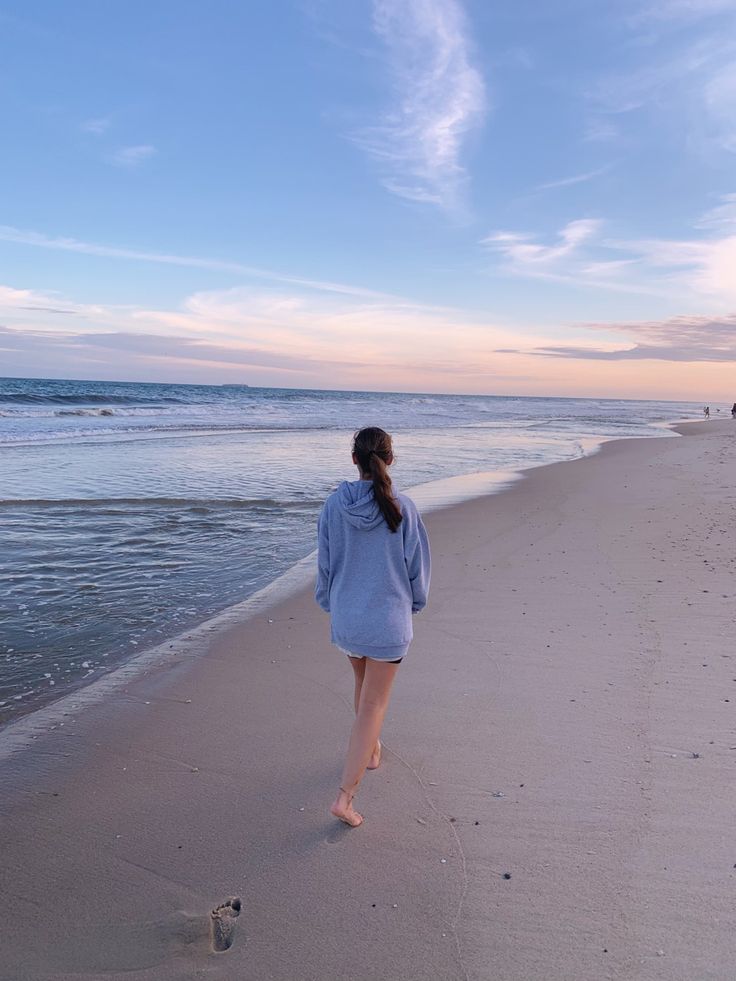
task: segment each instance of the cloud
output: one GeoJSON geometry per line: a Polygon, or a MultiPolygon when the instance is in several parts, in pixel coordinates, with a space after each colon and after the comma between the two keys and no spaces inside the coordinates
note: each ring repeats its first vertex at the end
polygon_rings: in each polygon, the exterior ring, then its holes
{"type": "Polygon", "coordinates": [[[736,152],[736,0],[620,0],[613,23],[628,30],[627,42],[619,51],[620,69],[602,73],[588,92],[588,110],[592,121],[583,139],[606,142],[627,130],[627,114],[646,115],[646,122],[630,120],[628,138],[641,142],[643,124],[660,146],[679,140],[683,148],[702,157],[736,152]]]}
{"type": "Polygon", "coordinates": [[[519,374],[517,367],[512,370],[490,351],[488,358],[469,363],[456,357],[425,353],[419,358],[410,358],[386,345],[381,359],[371,363],[351,356],[343,358],[338,350],[312,355],[287,351],[213,342],[206,339],[130,332],[80,333],[48,333],[44,331],[10,329],[0,324],[0,351],[4,352],[9,369],[20,368],[24,374],[30,365],[35,372],[51,369],[48,377],[66,376],[83,368],[97,378],[131,377],[190,381],[195,377],[205,382],[246,378],[253,384],[332,388],[400,390],[455,390],[459,387],[484,392],[490,380],[515,385],[536,382],[535,374],[519,374]]]}
{"type": "Polygon", "coordinates": [[[378,123],[353,135],[354,142],[376,159],[383,174],[382,183],[389,191],[408,200],[436,205],[449,211],[459,209],[467,176],[460,160],[464,136],[480,124],[485,106],[484,84],[479,72],[472,64],[464,14],[458,0],[374,0],[374,29],[384,46],[395,101],[378,123]]]}
{"type": "Polygon", "coordinates": [[[321,291],[368,297],[380,297],[385,295],[360,287],[326,281],[311,280],[229,261],[139,250],[82,241],[68,237],[56,237],[30,230],[22,230],[13,226],[0,226],[0,240],[30,246],[103,257],[195,268],[284,283],[321,291]]]}
{"type": "Polygon", "coordinates": [[[588,122],[584,130],[583,139],[586,142],[598,142],[602,143],[613,142],[619,139],[620,135],[620,128],[609,119],[604,117],[593,117],[588,122]]]}
{"type": "Polygon", "coordinates": [[[622,334],[629,339],[628,346],[563,345],[538,347],[534,353],[546,357],[603,361],[651,360],[677,362],[723,362],[736,364],[736,313],[721,317],[685,316],[663,320],[634,323],[609,323],[584,325],[591,330],[622,334]]]}
{"type": "Polygon", "coordinates": [[[237,377],[256,383],[305,387],[433,391],[488,391],[490,386],[512,392],[516,384],[535,386],[534,368],[515,357],[497,356],[496,348],[541,347],[547,338],[535,329],[493,322],[489,317],[441,307],[427,307],[399,299],[373,300],[336,294],[240,288],[193,292],[178,305],[165,308],[86,305],[47,291],[20,290],[0,287],[0,349],[5,373],[79,377],[83,367],[87,377],[209,381],[237,377]],[[49,305],[70,315],[61,317],[43,311],[49,305]]]}
{"type": "Polygon", "coordinates": [[[148,358],[160,358],[168,361],[180,359],[204,361],[210,364],[218,363],[230,367],[268,367],[295,372],[302,372],[322,361],[303,355],[293,355],[282,351],[264,350],[244,345],[218,344],[199,338],[117,331],[113,332],[66,335],[66,342],[89,348],[101,349],[133,355],[142,355],[148,358]]]}
{"type": "Polygon", "coordinates": [[[497,270],[504,274],[550,281],[572,286],[576,289],[593,289],[670,298],[671,289],[665,290],[637,275],[641,262],[639,257],[612,258],[605,243],[601,242],[599,233],[603,226],[602,220],[587,218],[568,222],[557,234],[557,241],[550,245],[539,244],[537,235],[505,231],[492,233],[480,242],[489,252],[501,259],[497,270]]]}
{"type": "Polygon", "coordinates": [[[313,356],[330,364],[334,360],[370,366],[377,371],[386,363],[419,364],[431,359],[454,366],[465,360],[465,351],[472,350],[480,358],[493,347],[492,338],[519,341],[519,331],[451,309],[429,307],[395,299],[369,301],[353,298],[262,291],[240,287],[227,290],[201,291],[188,296],[178,310],[136,311],[135,318],[149,330],[164,327],[170,332],[215,337],[237,344],[245,342],[261,350],[287,351],[298,356],[313,356]]]}
{"type": "Polygon", "coordinates": [[[90,324],[117,325],[125,321],[135,308],[123,305],[107,305],[77,302],[61,297],[55,291],[42,291],[30,289],[20,289],[0,285],[0,312],[6,320],[14,325],[40,326],[49,332],[64,331],[78,327],[89,329],[90,324]],[[62,323],[57,319],[61,316],[71,319],[62,323]],[[48,314],[52,314],[52,320],[48,319],[48,314]]]}
{"type": "Polygon", "coordinates": [[[5,374],[211,382],[235,380],[258,384],[303,387],[589,396],[695,398],[718,387],[729,398],[736,352],[736,315],[719,318],[694,317],[647,323],[567,325],[571,343],[550,342],[550,336],[526,327],[505,325],[444,308],[426,308],[399,301],[382,303],[334,294],[303,294],[237,289],[194,293],[173,309],[89,305],[60,297],[52,292],[0,287],[0,347],[5,374]],[[608,334],[603,343],[571,341],[581,330],[608,334]],[[47,306],[68,314],[61,318],[47,312],[47,306]],[[647,362],[654,360],[660,364],[655,372],[647,362]],[[612,344],[610,334],[623,338],[612,344]]]}
{"type": "Polygon", "coordinates": [[[736,302],[736,234],[719,238],[703,239],[610,241],[609,246],[638,256],[645,266],[655,274],[665,272],[666,277],[671,280],[678,278],[680,289],[684,288],[694,294],[698,294],[730,302],[736,302]]]}
{"type": "Polygon", "coordinates": [[[702,85],[712,76],[715,67],[730,60],[732,44],[705,35],[678,47],[667,46],[666,53],[650,52],[643,67],[631,69],[602,77],[589,94],[592,103],[605,113],[624,114],[651,104],[660,112],[668,105],[681,111],[684,96],[702,95],[702,85]]]}
{"type": "Polygon", "coordinates": [[[634,29],[633,40],[648,52],[642,67],[631,66],[627,69],[601,77],[588,94],[590,106],[598,118],[614,115],[619,117],[638,111],[647,112],[655,133],[665,126],[672,137],[678,137],[684,147],[701,155],[717,152],[736,152],[736,16],[736,0],[728,4],[670,3],[655,4],[640,10],[647,34],[636,34],[642,18],[637,15],[628,25],[634,29]],[[661,30],[652,34],[653,18],[661,30]],[[707,13],[722,16],[706,18],[707,13]]]}
{"type": "Polygon", "coordinates": [[[85,132],[86,132],[98,135],[102,134],[108,130],[111,124],[110,118],[104,117],[92,118],[84,121],[80,124],[80,128],[85,132]]]}
{"type": "Polygon", "coordinates": [[[706,212],[695,224],[695,228],[712,229],[732,229],[736,230],[736,193],[731,193],[720,196],[720,204],[706,212]]]}
{"type": "Polygon", "coordinates": [[[504,232],[495,232],[483,239],[482,243],[498,253],[510,263],[511,267],[517,271],[531,271],[569,257],[578,250],[582,244],[593,237],[601,227],[601,221],[594,219],[580,219],[569,222],[559,231],[557,244],[551,245],[543,245],[533,241],[533,236],[524,233],[504,232]]]}
{"type": "Polygon", "coordinates": [[[117,166],[131,168],[135,168],[145,161],[155,155],[157,151],[155,147],[151,145],[133,145],[120,148],[114,152],[110,158],[110,162],[117,166]]]}
{"type": "Polygon", "coordinates": [[[594,219],[581,219],[570,222],[562,228],[555,243],[551,245],[540,244],[532,234],[512,232],[496,232],[483,239],[481,244],[500,259],[499,271],[515,275],[552,280],[576,286],[655,296],[689,302],[706,298],[721,304],[736,304],[736,194],[728,194],[694,224],[694,228],[705,233],[701,236],[678,239],[617,239],[600,237],[602,222],[594,219]]]}
{"type": "Polygon", "coordinates": [[[636,9],[629,19],[634,24],[646,23],[648,21],[658,21],[672,24],[683,21],[689,22],[702,20],[715,15],[736,11],[736,0],[646,0],[642,3],[637,0],[636,9]]]}
{"type": "Polygon", "coordinates": [[[589,181],[610,171],[612,165],[609,164],[593,170],[568,177],[539,184],[533,189],[536,191],[559,188],[575,185],[589,181]]]}
{"type": "Polygon", "coordinates": [[[119,331],[99,333],[84,333],[69,331],[62,333],[31,329],[12,329],[0,325],[0,350],[21,355],[43,355],[53,363],[55,368],[69,368],[84,363],[111,365],[121,361],[136,367],[147,364],[166,366],[170,369],[195,364],[227,371],[246,369],[257,372],[264,368],[271,368],[287,375],[302,375],[313,366],[308,359],[277,352],[263,352],[243,346],[236,348],[231,345],[212,343],[204,339],[119,331]]]}
{"type": "Polygon", "coordinates": [[[715,74],[706,83],[704,89],[704,103],[713,123],[716,133],[716,138],[723,149],[732,153],[736,153],[736,63],[732,63],[715,74]]]}

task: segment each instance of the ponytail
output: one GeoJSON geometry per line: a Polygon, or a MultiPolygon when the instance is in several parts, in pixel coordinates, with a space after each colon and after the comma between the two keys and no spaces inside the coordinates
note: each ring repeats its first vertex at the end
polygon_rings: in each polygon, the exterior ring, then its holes
{"type": "Polygon", "coordinates": [[[353,451],[362,472],[371,475],[375,500],[391,532],[396,532],[402,520],[402,513],[393,494],[392,483],[387,467],[394,461],[390,435],[375,426],[358,431],[354,438],[353,451]]]}
{"type": "Polygon", "coordinates": [[[370,473],[373,480],[373,486],[374,496],[379,508],[391,531],[396,532],[402,519],[402,514],[392,492],[392,483],[388,471],[387,465],[384,461],[376,452],[372,452],[369,457],[370,473]]]}

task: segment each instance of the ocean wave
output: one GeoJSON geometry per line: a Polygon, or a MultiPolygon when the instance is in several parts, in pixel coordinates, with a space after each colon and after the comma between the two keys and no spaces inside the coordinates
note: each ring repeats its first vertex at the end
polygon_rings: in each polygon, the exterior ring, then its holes
{"type": "Polygon", "coordinates": [[[323,499],[305,497],[298,500],[281,500],[270,498],[257,499],[234,498],[180,498],[158,497],[118,497],[116,498],[0,499],[0,509],[23,507],[41,508],[45,507],[70,508],[149,507],[175,508],[191,510],[232,509],[294,510],[319,506],[323,503],[323,499]]]}
{"type": "Polygon", "coordinates": [[[186,400],[170,396],[162,397],[143,397],[132,395],[122,395],[94,392],[63,393],[49,394],[28,392],[24,393],[4,393],[0,390],[0,404],[19,405],[77,405],[82,406],[100,404],[125,405],[154,405],[161,404],[168,405],[187,404],[186,400]]]}
{"type": "Polygon", "coordinates": [[[112,416],[115,414],[113,409],[109,408],[89,409],[91,408],[75,408],[73,409],[63,409],[55,410],[53,414],[57,416],[112,416]]]}
{"type": "MultiPolygon", "coordinates": [[[[296,420],[289,424],[264,421],[258,425],[235,421],[223,423],[214,418],[210,421],[158,424],[154,423],[131,425],[110,424],[109,429],[103,425],[93,428],[78,428],[40,429],[33,431],[27,428],[10,433],[0,432],[0,446],[10,446],[28,444],[72,442],[78,439],[133,439],[162,437],[171,438],[182,438],[212,434],[318,432],[339,430],[345,427],[338,422],[322,425],[296,420]]],[[[117,410],[112,414],[116,422],[127,413],[123,410],[117,410]]],[[[103,413],[89,413],[98,416],[103,413]]]]}

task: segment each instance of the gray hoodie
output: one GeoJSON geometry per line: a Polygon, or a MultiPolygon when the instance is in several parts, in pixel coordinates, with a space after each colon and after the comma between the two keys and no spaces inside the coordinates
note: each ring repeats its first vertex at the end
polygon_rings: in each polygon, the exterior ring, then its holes
{"type": "Polygon", "coordinates": [[[423,609],[427,601],[430,577],[430,555],[427,534],[414,503],[406,495],[396,494],[403,518],[395,534],[389,529],[374,498],[372,482],[367,480],[344,481],[326,500],[318,521],[318,574],[315,597],[321,608],[331,614],[331,638],[333,643],[349,652],[381,660],[394,660],[405,656],[413,635],[411,615],[423,609]]]}

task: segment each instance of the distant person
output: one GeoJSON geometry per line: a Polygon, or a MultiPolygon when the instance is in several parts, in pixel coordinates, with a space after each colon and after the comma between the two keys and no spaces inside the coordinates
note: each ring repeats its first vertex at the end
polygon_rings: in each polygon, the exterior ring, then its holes
{"type": "Polygon", "coordinates": [[[710,417],[710,410],[709,406],[705,406],[703,409],[704,418],[709,419],[710,417]]]}
{"type": "Polygon", "coordinates": [[[320,607],[331,615],[331,642],[348,656],[354,675],[354,704],[356,715],[350,736],[340,787],[330,813],[352,827],[360,826],[364,818],[353,807],[353,799],[366,769],[378,769],[381,757],[380,735],[395,675],[413,637],[412,616],[426,606],[430,576],[430,555],[427,534],[414,503],[406,496],[394,493],[388,469],[394,460],[391,437],[380,428],[363,428],[354,437],[351,456],[361,475],[357,481],[344,481],[326,500],[318,521],[318,577],[314,596],[320,607]]]}
{"type": "Polygon", "coordinates": [[[732,418],[736,418],[736,401],[733,405],[731,412],[732,418]]]}

